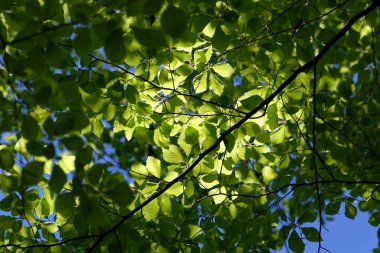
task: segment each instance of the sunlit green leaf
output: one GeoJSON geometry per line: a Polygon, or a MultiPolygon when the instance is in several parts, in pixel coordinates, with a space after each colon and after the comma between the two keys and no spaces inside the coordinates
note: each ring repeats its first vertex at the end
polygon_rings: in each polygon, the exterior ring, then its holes
{"type": "Polygon", "coordinates": [[[157,199],[155,199],[151,201],[147,206],[143,208],[142,212],[145,219],[145,220],[150,221],[156,219],[159,214],[160,208],[159,204],[158,203],[157,199]]]}
{"type": "Polygon", "coordinates": [[[180,150],[177,146],[173,145],[169,145],[169,148],[163,150],[163,157],[166,162],[171,163],[180,163],[184,162],[184,160],[182,154],[180,150]]]}
{"type": "Polygon", "coordinates": [[[219,63],[221,64],[216,64],[212,66],[212,69],[219,75],[223,77],[231,77],[234,71],[230,64],[226,63],[219,63]]]}
{"type": "Polygon", "coordinates": [[[146,167],[149,172],[150,173],[156,177],[160,178],[161,165],[161,161],[154,157],[150,156],[148,156],[146,163],[146,167]]]}

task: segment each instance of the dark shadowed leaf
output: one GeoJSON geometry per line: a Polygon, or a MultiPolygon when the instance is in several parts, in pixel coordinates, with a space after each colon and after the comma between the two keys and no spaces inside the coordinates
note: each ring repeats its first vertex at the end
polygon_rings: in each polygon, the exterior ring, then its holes
{"type": "Polygon", "coordinates": [[[177,38],[181,36],[184,32],[186,30],[187,26],[188,19],[187,14],[185,11],[170,4],[164,12],[161,17],[161,21],[162,29],[169,35],[175,38],[177,38]]]}

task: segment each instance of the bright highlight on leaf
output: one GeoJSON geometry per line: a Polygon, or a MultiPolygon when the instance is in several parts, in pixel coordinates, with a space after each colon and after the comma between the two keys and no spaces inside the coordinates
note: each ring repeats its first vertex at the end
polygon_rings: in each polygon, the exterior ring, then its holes
{"type": "Polygon", "coordinates": [[[147,159],[146,163],[146,167],[149,172],[150,173],[155,176],[155,177],[160,178],[161,166],[161,161],[154,157],[150,156],[147,159]]]}
{"type": "Polygon", "coordinates": [[[274,180],[277,176],[277,172],[273,169],[270,167],[267,166],[263,168],[262,171],[263,178],[265,183],[268,183],[274,180]]]}
{"type": "Polygon", "coordinates": [[[234,72],[234,71],[230,64],[226,63],[219,63],[221,64],[216,64],[212,66],[212,69],[219,75],[226,78],[231,77],[234,72]]]}
{"type": "Polygon", "coordinates": [[[169,145],[169,149],[164,149],[163,152],[163,157],[166,162],[171,163],[183,163],[184,161],[182,154],[180,150],[177,146],[173,145],[169,145]]]}

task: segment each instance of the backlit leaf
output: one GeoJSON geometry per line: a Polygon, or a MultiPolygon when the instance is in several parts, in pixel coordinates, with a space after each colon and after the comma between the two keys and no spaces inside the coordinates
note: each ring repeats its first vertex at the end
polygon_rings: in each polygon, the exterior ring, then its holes
{"type": "Polygon", "coordinates": [[[173,145],[169,145],[169,149],[164,149],[163,152],[163,157],[166,162],[171,163],[180,163],[184,162],[184,160],[181,152],[177,146],[173,145]]]}

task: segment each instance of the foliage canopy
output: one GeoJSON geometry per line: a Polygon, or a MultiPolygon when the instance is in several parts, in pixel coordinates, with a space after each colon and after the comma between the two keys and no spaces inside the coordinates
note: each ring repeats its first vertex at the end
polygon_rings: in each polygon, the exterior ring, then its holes
{"type": "Polygon", "coordinates": [[[0,7],[0,142],[0,232],[0,250],[4,252],[270,252],[285,246],[294,252],[303,252],[307,242],[315,243],[323,250],[323,225],[340,211],[353,220],[359,210],[371,213],[369,225],[380,225],[380,104],[379,75],[380,1],[348,0],[273,1],[269,0],[192,0],[0,0],[0,7]]]}

